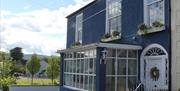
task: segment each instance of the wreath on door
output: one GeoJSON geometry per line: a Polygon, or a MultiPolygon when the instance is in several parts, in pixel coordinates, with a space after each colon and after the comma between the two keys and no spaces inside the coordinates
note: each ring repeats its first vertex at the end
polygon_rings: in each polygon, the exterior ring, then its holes
{"type": "Polygon", "coordinates": [[[151,78],[155,81],[157,81],[159,78],[160,74],[159,73],[159,69],[157,67],[153,67],[150,72],[151,78]]]}

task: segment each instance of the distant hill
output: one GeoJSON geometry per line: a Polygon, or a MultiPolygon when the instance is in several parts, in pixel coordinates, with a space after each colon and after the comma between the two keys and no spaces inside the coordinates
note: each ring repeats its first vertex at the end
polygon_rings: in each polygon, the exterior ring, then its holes
{"type": "MultiPolygon", "coordinates": [[[[28,60],[31,58],[32,54],[24,54],[23,59],[28,60]]],[[[39,55],[37,56],[41,58],[40,59],[47,57],[49,56],[46,55],[39,55]]]]}

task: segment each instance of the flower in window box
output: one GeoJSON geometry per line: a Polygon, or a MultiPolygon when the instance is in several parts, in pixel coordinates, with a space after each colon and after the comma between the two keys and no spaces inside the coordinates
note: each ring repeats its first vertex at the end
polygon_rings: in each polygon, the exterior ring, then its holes
{"type": "Polygon", "coordinates": [[[113,31],[112,34],[113,37],[115,37],[119,36],[120,32],[118,31],[113,31]]]}
{"type": "Polygon", "coordinates": [[[147,26],[147,25],[143,23],[138,26],[139,31],[138,29],[138,34],[144,34],[148,33],[148,29],[151,28],[147,26]]]}
{"type": "Polygon", "coordinates": [[[110,33],[106,33],[103,37],[104,39],[109,38],[111,37],[110,33]]]}
{"type": "Polygon", "coordinates": [[[156,21],[152,23],[152,26],[156,28],[164,27],[163,26],[163,25],[160,21],[156,21]]]}
{"type": "Polygon", "coordinates": [[[80,42],[76,42],[72,44],[71,47],[75,47],[81,45],[81,43],[80,42]]]}

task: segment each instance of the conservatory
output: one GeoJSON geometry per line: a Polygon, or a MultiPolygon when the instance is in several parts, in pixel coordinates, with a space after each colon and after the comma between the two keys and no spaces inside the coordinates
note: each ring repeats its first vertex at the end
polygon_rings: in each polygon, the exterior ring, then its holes
{"type": "Polygon", "coordinates": [[[131,88],[135,87],[136,84],[138,80],[139,70],[138,72],[139,66],[139,52],[142,48],[141,46],[135,45],[121,44],[101,43],[94,43],[96,44],[91,44],[63,50],[58,51],[61,55],[61,62],[62,60],[61,69],[61,82],[60,89],[64,91],[94,91],[124,91],[131,88]]]}

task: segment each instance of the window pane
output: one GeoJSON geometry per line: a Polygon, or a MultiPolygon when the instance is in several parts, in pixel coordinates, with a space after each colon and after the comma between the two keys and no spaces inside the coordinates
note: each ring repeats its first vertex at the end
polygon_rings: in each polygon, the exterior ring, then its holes
{"type": "Polygon", "coordinates": [[[130,60],[129,58],[128,63],[128,75],[136,75],[137,73],[137,60],[130,60]]]}
{"type": "Polygon", "coordinates": [[[131,58],[137,58],[137,51],[135,50],[128,50],[128,57],[131,58]]]}
{"type": "MultiPolygon", "coordinates": [[[[108,91],[115,91],[115,78],[113,77],[106,77],[106,86],[105,90],[108,91]]],[[[118,89],[118,91],[119,91],[119,90],[118,89]]]]}
{"type": "Polygon", "coordinates": [[[93,74],[94,73],[93,70],[93,58],[90,58],[89,63],[89,74],[93,74]]]}
{"type": "Polygon", "coordinates": [[[80,83],[79,81],[80,84],[80,88],[83,88],[83,75],[81,75],[80,78],[80,83]]]}
{"type": "MultiPolygon", "coordinates": [[[[126,91],[126,78],[124,77],[119,77],[117,83],[117,91],[126,91]]],[[[113,91],[114,91],[114,90],[113,89],[113,91]]]]}
{"type": "Polygon", "coordinates": [[[116,55],[116,50],[114,49],[108,49],[107,57],[115,57],[116,55]]]}
{"type": "Polygon", "coordinates": [[[93,81],[93,77],[91,76],[89,76],[89,86],[88,90],[91,91],[92,91],[93,83],[94,85],[93,81]]]}
{"type": "Polygon", "coordinates": [[[131,90],[135,88],[136,86],[136,77],[129,77],[128,80],[128,86],[129,90],[131,90]]]}
{"type": "Polygon", "coordinates": [[[106,75],[115,75],[115,59],[107,59],[106,64],[106,75]]]}
{"type": "Polygon", "coordinates": [[[117,57],[126,58],[127,56],[127,50],[125,50],[119,49],[121,50],[117,50],[117,57]]]}
{"type": "Polygon", "coordinates": [[[88,76],[85,76],[85,85],[84,83],[85,86],[86,91],[88,88],[88,76]]]}
{"type": "Polygon", "coordinates": [[[117,61],[118,66],[117,69],[118,73],[116,74],[121,75],[126,75],[126,59],[120,59],[118,60],[117,61]]]}
{"type": "Polygon", "coordinates": [[[152,4],[148,6],[149,10],[149,12],[150,22],[149,20],[150,24],[151,24],[156,21],[161,21],[159,22],[164,23],[164,9],[163,5],[164,7],[163,3],[164,5],[163,1],[164,0],[157,2],[152,4]]]}

